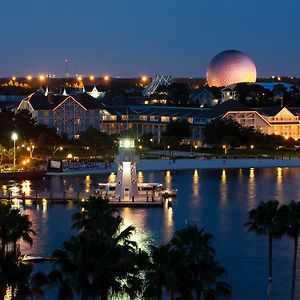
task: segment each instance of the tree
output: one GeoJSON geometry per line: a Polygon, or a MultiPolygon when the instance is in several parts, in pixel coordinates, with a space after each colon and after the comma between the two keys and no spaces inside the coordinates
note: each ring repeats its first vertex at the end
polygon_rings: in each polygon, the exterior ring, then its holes
{"type": "Polygon", "coordinates": [[[228,289],[222,296],[230,298],[231,294],[230,288],[227,284],[217,280],[218,277],[224,275],[227,271],[214,259],[215,253],[214,249],[212,246],[212,235],[194,225],[190,225],[186,228],[175,232],[173,239],[170,241],[171,247],[171,252],[174,251],[178,253],[178,257],[182,257],[182,265],[187,267],[187,270],[183,273],[186,279],[182,279],[183,284],[181,287],[181,293],[184,299],[192,299],[192,289],[196,291],[196,298],[200,300],[203,294],[205,296],[208,292],[212,293],[213,290],[216,295],[221,293],[222,289],[217,288],[226,285],[228,289]]]}
{"type": "Polygon", "coordinates": [[[231,297],[231,288],[227,283],[218,280],[218,277],[224,275],[226,271],[214,258],[215,252],[211,243],[212,239],[212,235],[193,225],[189,225],[188,227],[175,232],[174,236],[168,244],[152,248],[151,262],[146,272],[146,287],[144,297],[151,300],[154,296],[161,300],[163,288],[169,291],[171,299],[175,299],[175,294],[179,294],[182,299],[192,299],[195,292],[197,299],[201,299],[201,297],[214,299],[229,298],[231,297]]]}
{"type": "Polygon", "coordinates": [[[12,242],[13,248],[13,253],[16,258],[18,255],[16,245],[18,240],[22,238],[25,242],[32,245],[33,241],[32,236],[36,234],[32,228],[32,224],[29,220],[28,215],[21,215],[20,211],[16,209],[11,209],[11,205],[5,204],[0,204],[0,233],[2,254],[5,255],[7,246],[12,242]]]}
{"type": "Polygon", "coordinates": [[[0,295],[2,300],[6,292],[7,288],[11,288],[12,299],[24,299],[36,292],[30,283],[30,278],[32,274],[32,266],[23,264],[19,260],[19,254],[16,245],[18,240],[22,238],[26,242],[32,245],[32,235],[35,234],[31,227],[32,225],[27,215],[21,215],[19,210],[11,208],[11,205],[7,204],[0,204],[0,236],[1,240],[0,259],[0,295]],[[12,245],[12,248],[8,247],[12,245]]]}
{"type": "Polygon", "coordinates": [[[114,137],[107,134],[108,133],[101,132],[95,128],[91,126],[86,129],[86,131],[80,133],[79,137],[79,141],[80,141],[83,147],[89,147],[89,148],[94,150],[95,153],[96,149],[106,150],[110,149],[111,150],[115,146],[114,141],[114,137]]]}
{"type": "MultiPolygon", "coordinates": [[[[264,134],[257,130],[252,127],[243,126],[231,118],[221,118],[213,120],[206,125],[204,129],[205,141],[209,144],[215,146],[221,146],[224,144],[235,147],[244,145],[248,146],[253,144],[257,147],[266,148],[275,148],[281,145],[286,145],[292,141],[286,141],[282,136],[276,135],[270,135],[264,134]]],[[[291,144],[295,144],[294,140],[291,144]]]]}
{"type": "Polygon", "coordinates": [[[165,130],[162,134],[162,140],[165,145],[170,145],[177,144],[185,138],[189,138],[191,135],[191,129],[187,121],[185,120],[175,120],[177,121],[172,121],[168,123],[165,130]]]}
{"type": "Polygon", "coordinates": [[[157,300],[161,300],[163,293],[163,289],[166,284],[167,264],[169,257],[169,244],[165,245],[162,245],[158,247],[152,247],[151,252],[151,260],[146,270],[146,281],[145,290],[143,295],[145,299],[151,299],[156,298],[157,300]]]}
{"type": "Polygon", "coordinates": [[[297,202],[292,201],[288,206],[284,206],[280,209],[287,211],[287,225],[286,229],[287,235],[294,239],[293,263],[292,266],[292,279],[291,296],[291,300],[292,300],[296,299],[295,294],[296,281],[297,267],[298,242],[300,233],[300,202],[295,203],[297,202]]]}
{"type": "Polygon", "coordinates": [[[188,101],[190,93],[190,90],[189,90],[187,85],[183,83],[172,83],[168,88],[168,98],[170,103],[176,105],[186,105],[188,101]]]}
{"type": "Polygon", "coordinates": [[[134,228],[130,226],[121,231],[121,227],[123,220],[120,216],[117,210],[111,208],[107,200],[93,197],[84,206],[82,211],[73,216],[73,228],[79,231],[78,235],[65,242],[62,247],[54,252],[53,256],[56,260],[55,264],[56,268],[53,272],[49,274],[49,281],[59,285],[59,295],[60,299],[72,299],[74,294],[78,294],[82,300],[93,299],[100,296],[104,300],[108,299],[110,294],[127,293],[132,300],[138,295],[143,286],[142,281],[142,270],[144,269],[148,259],[146,254],[138,248],[136,243],[130,240],[134,228]]]}
{"type": "Polygon", "coordinates": [[[9,240],[9,242],[13,243],[13,248],[14,254],[17,258],[18,253],[17,252],[17,242],[21,239],[26,243],[32,246],[33,242],[33,240],[32,236],[35,235],[35,231],[32,229],[32,225],[31,221],[29,221],[28,215],[21,215],[19,210],[13,209],[12,211],[11,209],[9,216],[8,221],[11,225],[11,230],[9,240]]]}
{"type": "Polygon", "coordinates": [[[117,209],[110,207],[108,199],[104,199],[95,197],[90,197],[88,201],[84,203],[82,207],[84,209],[80,212],[76,213],[72,216],[73,223],[72,228],[78,231],[87,231],[92,238],[105,237],[109,236],[110,237],[115,235],[119,230],[123,220],[119,213],[117,209]]]}
{"type": "Polygon", "coordinates": [[[248,219],[245,225],[249,231],[259,235],[262,234],[266,234],[268,238],[268,263],[269,267],[268,284],[268,296],[270,300],[272,299],[272,248],[273,240],[279,238],[284,234],[285,230],[283,219],[279,213],[279,208],[278,210],[279,202],[277,201],[270,201],[266,202],[261,202],[257,207],[248,212],[248,219]]]}

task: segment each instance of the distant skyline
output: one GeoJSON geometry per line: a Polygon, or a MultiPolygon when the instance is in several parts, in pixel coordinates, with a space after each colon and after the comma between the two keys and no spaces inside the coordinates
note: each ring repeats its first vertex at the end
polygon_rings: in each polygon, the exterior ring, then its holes
{"type": "Polygon", "coordinates": [[[250,1],[232,0],[138,0],[88,0],[84,1],[76,0],[32,0],[28,1],[12,0],[1,3],[0,34],[0,77],[45,74],[55,74],[62,77],[65,73],[65,59],[68,59],[68,72],[72,75],[76,74],[101,76],[107,74],[116,77],[137,77],[143,75],[167,74],[176,77],[205,77],[206,68],[212,58],[222,50],[235,49],[247,53],[256,64],[258,77],[277,75],[300,76],[300,21],[300,0],[281,1],[277,0],[254,0],[250,1]]]}

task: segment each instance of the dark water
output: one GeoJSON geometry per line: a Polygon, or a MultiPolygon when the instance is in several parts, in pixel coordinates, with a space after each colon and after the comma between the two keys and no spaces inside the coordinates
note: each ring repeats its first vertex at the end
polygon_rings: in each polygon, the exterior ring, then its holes
{"type": "MultiPolygon", "coordinates": [[[[121,212],[125,220],[125,225],[132,224],[138,229],[134,238],[146,249],[150,244],[159,244],[169,240],[175,230],[183,228],[187,222],[194,223],[214,234],[214,243],[218,260],[228,269],[228,275],[226,279],[233,287],[234,299],[267,299],[267,241],[265,237],[246,232],[243,225],[246,220],[247,212],[263,200],[277,199],[282,203],[300,199],[300,168],[279,168],[277,169],[252,169],[218,170],[181,171],[171,172],[139,172],[138,177],[140,181],[151,182],[162,182],[167,186],[179,189],[171,209],[153,208],[148,209],[124,208],[121,212]]],[[[52,206],[42,205],[38,207],[34,205],[26,207],[26,211],[29,215],[37,234],[32,249],[24,244],[23,249],[26,253],[41,255],[48,255],[73,233],[70,229],[71,223],[70,218],[72,214],[78,210],[78,206],[66,206],[57,204],[52,206]]],[[[292,256],[292,241],[286,237],[274,243],[274,277],[273,286],[274,300],[289,299],[292,256]]],[[[78,191],[88,190],[97,186],[98,182],[106,182],[108,175],[90,175],[92,176],[58,177],[49,178],[43,181],[23,183],[20,187],[24,189],[60,191],[64,189],[78,191]]],[[[296,293],[300,299],[300,282],[296,293]]]]}

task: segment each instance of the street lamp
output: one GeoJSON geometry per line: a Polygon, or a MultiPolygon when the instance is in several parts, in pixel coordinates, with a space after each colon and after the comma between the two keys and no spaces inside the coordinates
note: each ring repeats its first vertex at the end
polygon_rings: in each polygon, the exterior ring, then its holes
{"type": "Polygon", "coordinates": [[[13,148],[14,152],[13,150],[14,154],[14,158],[13,163],[15,168],[16,162],[16,154],[15,147],[16,141],[18,138],[18,137],[17,133],[13,132],[11,137],[13,141],[14,145],[14,150],[13,148]]]}

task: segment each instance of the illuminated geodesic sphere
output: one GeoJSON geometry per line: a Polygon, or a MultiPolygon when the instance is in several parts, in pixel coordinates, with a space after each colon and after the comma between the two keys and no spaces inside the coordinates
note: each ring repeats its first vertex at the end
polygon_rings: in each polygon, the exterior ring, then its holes
{"type": "Polygon", "coordinates": [[[249,56],[242,52],[235,50],[227,50],[220,53],[213,58],[209,64],[207,69],[206,76],[207,81],[209,86],[217,86],[215,87],[228,86],[236,83],[245,82],[256,82],[256,68],[254,63],[249,56]]]}

